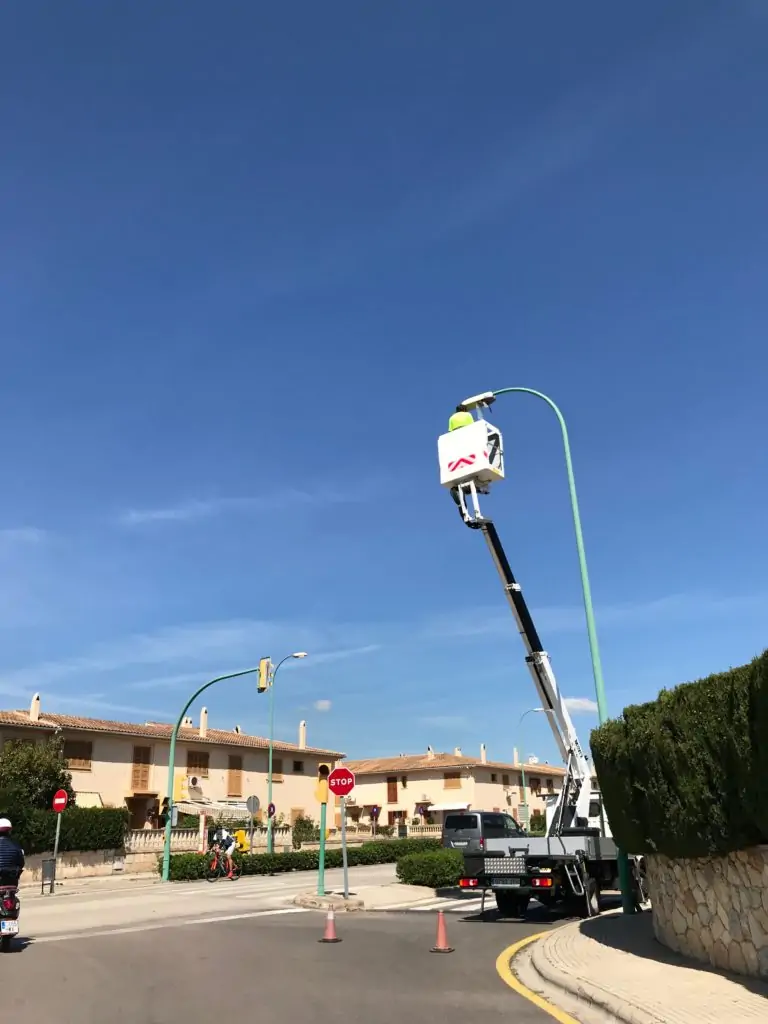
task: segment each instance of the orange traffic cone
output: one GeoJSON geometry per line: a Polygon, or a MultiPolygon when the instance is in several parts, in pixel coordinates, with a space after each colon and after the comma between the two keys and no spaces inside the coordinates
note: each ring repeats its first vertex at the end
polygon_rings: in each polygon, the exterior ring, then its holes
{"type": "Polygon", "coordinates": [[[450,953],[454,951],[454,948],[448,945],[447,933],[445,921],[444,913],[441,909],[438,913],[437,936],[435,945],[430,951],[434,953],[450,953]]]}
{"type": "Polygon", "coordinates": [[[335,914],[332,906],[328,911],[326,921],[326,925],[324,935],[319,941],[322,943],[336,943],[342,941],[336,934],[335,919],[335,914]]]}

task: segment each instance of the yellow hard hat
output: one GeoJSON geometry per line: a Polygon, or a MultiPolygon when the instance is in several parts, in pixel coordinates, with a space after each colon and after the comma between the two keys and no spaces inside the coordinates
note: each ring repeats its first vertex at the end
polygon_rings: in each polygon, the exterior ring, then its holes
{"type": "Polygon", "coordinates": [[[449,419],[448,427],[449,431],[470,425],[474,422],[472,415],[470,412],[463,410],[458,410],[453,413],[449,419]]]}

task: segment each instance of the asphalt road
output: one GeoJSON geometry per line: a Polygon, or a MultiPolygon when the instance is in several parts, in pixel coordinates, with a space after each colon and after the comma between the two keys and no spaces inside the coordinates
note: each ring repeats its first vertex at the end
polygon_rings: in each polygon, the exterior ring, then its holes
{"type": "Polygon", "coordinates": [[[508,988],[497,975],[494,962],[501,951],[524,936],[557,925],[542,914],[523,922],[450,917],[448,937],[456,952],[447,955],[433,954],[436,918],[433,914],[381,913],[342,914],[336,918],[340,944],[320,944],[325,917],[317,912],[295,915],[242,919],[158,930],[124,932],[52,942],[20,943],[15,952],[0,955],[0,983],[4,1020],[48,1020],[62,1024],[170,1024],[258,1018],[260,1024],[342,1024],[362,1019],[368,1024],[391,1024],[392,1020],[453,1024],[482,1019],[484,1024],[542,1024],[553,1019],[508,988]]]}

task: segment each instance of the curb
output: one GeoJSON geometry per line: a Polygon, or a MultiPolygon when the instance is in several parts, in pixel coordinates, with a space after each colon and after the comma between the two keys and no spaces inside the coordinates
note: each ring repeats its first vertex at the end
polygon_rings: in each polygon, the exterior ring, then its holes
{"type": "MultiPolygon", "coordinates": [[[[580,926],[580,921],[554,930],[533,944],[528,961],[528,965],[542,985],[542,991],[551,998],[559,992],[566,994],[582,1005],[595,1008],[608,1014],[614,1019],[627,1024],[665,1024],[664,1020],[604,988],[597,983],[580,975],[566,973],[559,964],[547,957],[547,939],[566,929],[577,930],[580,926]]],[[[514,972],[514,958],[510,965],[514,972]]]]}
{"type": "Polygon", "coordinates": [[[332,909],[336,912],[351,912],[365,910],[363,900],[352,898],[346,899],[341,895],[332,893],[321,896],[315,893],[304,893],[296,895],[291,902],[301,908],[322,910],[332,909]]]}

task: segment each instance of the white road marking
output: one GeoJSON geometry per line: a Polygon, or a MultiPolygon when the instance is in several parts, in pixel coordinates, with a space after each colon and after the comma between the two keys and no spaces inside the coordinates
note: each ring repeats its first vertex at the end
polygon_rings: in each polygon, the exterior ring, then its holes
{"type": "Polygon", "coordinates": [[[173,920],[155,924],[144,924],[135,926],[108,928],[95,931],[72,931],[68,933],[49,936],[42,936],[38,938],[29,937],[31,942],[35,944],[68,941],[80,939],[101,937],[111,935],[119,935],[196,925],[219,923],[237,920],[312,912],[307,908],[293,907],[291,908],[262,910],[235,914],[203,917],[185,920],[173,920]]]}

